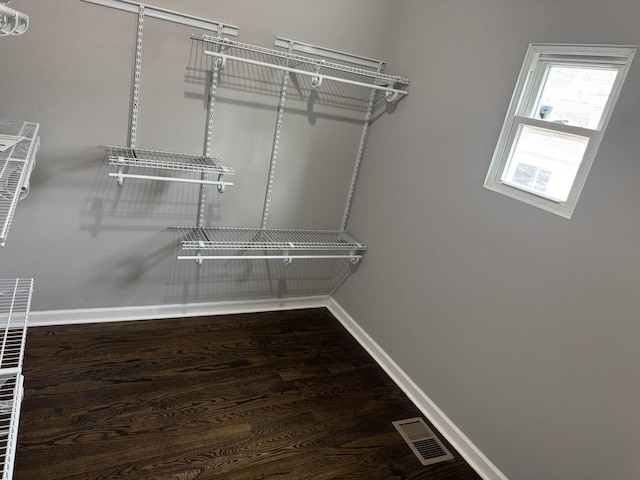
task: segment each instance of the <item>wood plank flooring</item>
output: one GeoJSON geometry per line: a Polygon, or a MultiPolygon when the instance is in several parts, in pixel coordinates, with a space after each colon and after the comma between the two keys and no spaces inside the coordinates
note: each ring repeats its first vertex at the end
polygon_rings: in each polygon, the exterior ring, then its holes
{"type": "Polygon", "coordinates": [[[384,479],[476,480],[480,478],[457,454],[454,460],[427,467],[421,466],[390,422],[420,415],[419,411],[326,309],[315,309],[241,315],[35,328],[29,328],[24,368],[25,388],[14,480],[91,480],[95,479],[184,480],[227,479],[231,480],[384,479]]]}

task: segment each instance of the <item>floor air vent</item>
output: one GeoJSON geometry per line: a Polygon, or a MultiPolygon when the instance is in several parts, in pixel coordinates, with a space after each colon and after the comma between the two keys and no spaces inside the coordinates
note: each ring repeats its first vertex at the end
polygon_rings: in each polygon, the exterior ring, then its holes
{"type": "Polygon", "coordinates": [[[394,426],[423,465],[429,465],[453,459],[453,456],[429,428],[421,417],[414,418],[392,422],[394,426]]]}

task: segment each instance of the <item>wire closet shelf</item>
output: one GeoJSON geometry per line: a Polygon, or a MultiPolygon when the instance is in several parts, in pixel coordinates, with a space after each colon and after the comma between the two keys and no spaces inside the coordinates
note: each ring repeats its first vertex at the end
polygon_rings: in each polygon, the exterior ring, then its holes
{"type": "Polygon", "coordinates": [[[409,80],[403,77],[384,74],[380,71],[385,62],[312,45],[276,36],[275,45],[285,50],[277,50],[239,42],[234,40],[202,34],[193,34],[191,39],[205,43],[204,54],[218,59],[222,67],[230,60],[274,69],[309,77],[313,88],[318,88],[326,80],[377,90],[385,93],[387,101],[393,101],[408,93],[409,80]],[[300,55],[297,50],[318,56],[318,58],[300,55]],[[326,59],[343,61],[349,64],[337,63],[326,59]]]}
{"type": "Polygon", "coordinates": [[[356,240],[346,232],[334,230],[259,229],[243,228],[209,227],[202,228],[174,227],[180,233],[183,250],[196,252],[189,255],[180,255],[178,259],[202,260],[225,259],[282,259],[287,263],[293,259],[328,258],[350,259],[354,263],[360,260],[367,247],[356,240]]]}
{"type": "Polygon", "coordinates": [[[17,205],[18,201],[28,193],[29,181],[31,172],[35,165],[36,153],[39,147],[39,124],[37,123],[9,120],[0,120],[0,246],[4,247],[17,205]]]}
{"type": "Polygon", "coordinates": [[[2,462],[2,480],[9,480],[12,476],[17,439],[20,409],[23,392],[23,386],[22,367],[26,337],[27,323],[33,289],[33,279],[15,279],[11,280],[0,280],[0,325],[2,329],[2,343],[0,353],[0,455],[2,462]]]}
{"type": "Polygon", "coordinates": [[[118,183],[121,187],[125,178],[153,180],[188,183],[195,183],[203,185],[217,185],[220,191],[226,186],[234,185],[228,181],[223,181],[223,175],[235,175],[235,170],[226,164],[222,159],[209,157],[144,149],[138,149],[115,146],[107,146],[106,150],[110,165],[118,166],[118,172],[110,172],[108,176],[117,178],[118,183]],[[143,171],[158,170],[168,172],[198,172],[202,174],[208,174],[207,177],[193,178],[171,176],[153,175],[149,173],[130,173],[130,168],[143,171]],[[208,179],[217,176],[217,181],[208,179]]]}

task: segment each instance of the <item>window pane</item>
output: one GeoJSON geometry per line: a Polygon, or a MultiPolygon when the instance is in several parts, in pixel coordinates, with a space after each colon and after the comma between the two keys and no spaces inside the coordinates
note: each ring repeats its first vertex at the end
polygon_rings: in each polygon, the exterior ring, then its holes
{"type": "Polygon", "coordinates": [[[561,202],[566,201],[569,194],[589,141],[588,137],[576,136],[521,124],[516,135],[515,144],[501,179],[506,184],[561,202]]]}
{"type": "Polygon", "coordinates": [[[562,66],[550,66],[547,70],[546,78],[541,88],[540,98],[533,111],[533,116],[547,121],[561,123],[595,130],[599,128],[599,124],[618,72],[615,68],[603,68],[562,66]]]}

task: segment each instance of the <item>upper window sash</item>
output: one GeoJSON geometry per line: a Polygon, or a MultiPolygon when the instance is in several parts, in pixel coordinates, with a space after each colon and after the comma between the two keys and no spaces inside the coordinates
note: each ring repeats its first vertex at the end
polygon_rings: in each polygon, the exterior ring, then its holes
{"type": "Polygon", "coordinates": [[[530,73],[531,77],[525,86],[522,95],[523,101],[518,104],[518,107],[514,113],[517,116],[524,116],[535,119],[538,112],[534,111],[540,100],[551,68],[555,67],[562,68],[586,68],[602,70],[612,70],[616,71],[616,78],[613,83],[613,86],[608,96],[607,101],[603,108],[604,113],[601,117],[595,130],[601,130],[608,120],[611,110],[617,98],[617,93],[616,89],[620,89],[621,85],[620,78],[622,65],[615,63],[606,63],[608,64],[597,63],[595,58],[592,62],[587,62],[582,59],[565,59],[561,61],[557,59],[552,62],[548,61],[540,61],[530,73]]]}

